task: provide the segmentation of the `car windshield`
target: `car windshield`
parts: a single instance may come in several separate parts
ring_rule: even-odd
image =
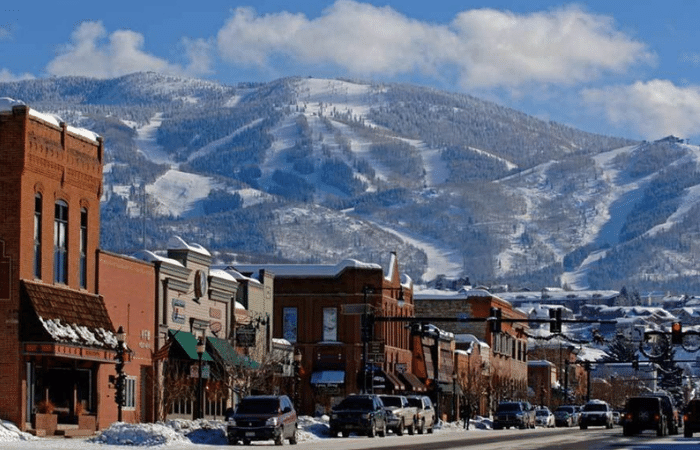
[[[557,408],[556,412],[571,413],[575,412],[573,407],[560,407],[558,408]]]
[[[402,406],[402,402],[400,397],[384,396],[380,396],[385,406],[390,407],[400,407]]]
[[[546,416],[550,413],[549,412],[548,410],[544,410],[540,409],[541,410],[537,410],[536,413],[537,416]]]
[[[499,404],[498,409],[498,411],[520,411],[521,409],[520,404],[518,403],[502,403],[504,404]]]
[[[370,398],[362,397],[348,397],[342,401],[333,409],[340,410],[369,410],[373,409],[373,403]]]
[[[279,400],[272,398],[263,398],[253,399],[247,398],[249,399],[243,399],[239,405],[236,411],[239,414],[275,414],[279,412]]]
[[[408,398],[408,404],[411,406],[415,407],[422,408],[423,405],[422,404],[421,399],[417,398]]]
[[[603,411],[607,411],[607,409],[606,405],[602,404],[587,404],[583,406],[583,411],[596,411],[594,412]]]

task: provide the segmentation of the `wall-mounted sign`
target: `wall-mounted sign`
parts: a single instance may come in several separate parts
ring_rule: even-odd
[[[238,346],[243,347],[254,347],[255,345],[256,329],[251,325],[245,325],[236,329],[236,342]]]
[[[179,299],[172,299],[172,321],[176,323],[184,324],[186,319],[184,312],[186,304],[183,300]]]
[[[200,298],[206,296],[208,287],[207,278],[207,273],[201,270],[198,270],[195,275],[194,285],[195,291],[195,297]]]

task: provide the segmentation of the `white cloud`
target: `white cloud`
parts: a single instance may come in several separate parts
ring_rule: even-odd
[[[582,91],[582,97],[587,104],[602,109],[608,120],[617,125],[629,126],[637,130],[646,139],[657,139],[671,134],[682,138],[700,134],[700,86],[679,87],[667,80],[656,80],[645,82],[640,81],[628,86],[611,86],[599,89],[587,89]]]
[[[303,64],[333,64],[354,74],[367,75],[378,74],[391,75],[417,73],[434,77],[456,71],[462,85],[467,88],[516,87],[534,83],[568,84],[590,80],[609,72],[622,72],[635,63],[653,61],[653,57],[642,44],[615,30],[613,21],[609,17],[591,14],[577,7],[568,7],[551,11],[522,15],[490,9],[471,10],[459,13],[450,24],[444,25],[410,19],[389,7],[379,7],[350,0],[338,0],[317,18],[309,19],[302,14],[281,13],[258,16],[252,8],[237,8],[217,35],[218,51],[223,59],[238,64],[262,67],[271,66],[276,57],[286,57]]]
[[[87,21],[80,24],[72,34],[71,41],[60,50],[59,55],[48,64],[47,72],[52,75],[61,76],[76,75],[103,78],[115,77],[139,71],[153,71],[183,75],[188,74],[195,75],[209,72],[209,68],[195,63],[209,62],[199,55],[197,61],[191,59],[187,69],[142,51],[144,44],[144,38],[142,34],[129,30],[118,30],[109,35],[101,22],[91,22]],[[188,55],[193,56],[188,50],[198,45],[200,50],[204,50],[204,46],[197,41],[192,42],[184,41]]]
[[[12,73],[7,69],[2,68],[4,69],[0,69],[0,82],[11,82],[32,79],[36,78],[32,74],[28,73],[20,74],[21,75],[16,75]]]

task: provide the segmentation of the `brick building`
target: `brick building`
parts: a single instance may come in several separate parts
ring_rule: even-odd
[[[418,291],[414,295],[415,311],[416,317],[442,317],[453,320],[439,323],[440,328],[456,335],[469,334],[486,343],[490,348],[486,392],[487,413],[492,412],[499,401],[509,399],[527,399],[527,315],[513,308],[510,303],[481,289],[465,289],[458,291],[431,290]],[[522,322],[502,322],[500,332],[493,332],[486,321],[469,321],[459,322],[458,318],[488,318],[491,314],[491,308],[499,308],[503,319],[522,319]]]
[[[106,306],[96,290],[96,256],[99,240],[99,218],[104,146],[101,138],[86,130],[75,128],[17,102],[0,98],[0,243],[0,312],[5,324],[0,331],[0,416],[17,424],[22,430],[31,429],[44,410],[52,411],[58,424],[43,424],[39,429],[52,434],[58,425],[75,425],[93,432],[108,407],[100,395],[108,388],[101,373],[113,369],[115,334]]]
[[[371,312],[376,316],[413,317],[412,284],[409,279],[400,277],[396,255],[392,254],[389,270],[385,274],[381,266],[347,259],[336,265],[275,264],[265,265],[233,265],[240,274],[249,275],[264,270],[274,276],[274,293],[273,336],[288,340],[301,355],[299,392],[291,394],[300,401],[299,410],[306,414],[318,411],[326,411],[346,395],[365,390],[379,392],[400,392],[413,391],[414,387],[407,381],[402,372],[412,379],[412,354],[410,348],[410,332],[402,322],[375,322],[371,330],[370,343],[365,347],[362,337],[362,312]],[[373,368],[370,376],[363,377],[363,363],[366,359],[368,368]]]

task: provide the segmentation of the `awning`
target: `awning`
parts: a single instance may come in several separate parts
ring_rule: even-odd
[[[219,356],[224,363],[232,366],[256,369],[260,366],[256,361],[251,360],[248,356],[237,353],[227,340],[214,337],[207,337],[210,347],[214,349],[214,353]]]
[[[344,384],[345,380],[345,371],[328,370],[326,371],[319,371],[313,372],[311,378],[310,383],[316,385],[335,385]]]
[[[169,329],[169,333],[174,339],[174,340],[190,359],[194,360],[198,360],[199,358],[196,348],[198,341],[194,335],[188,332]],[[214,361],[206,350],[202,355],[202,361],[207,361],[209,362]]]
[[[394,374],[390,372],[384,372],[384,374],[386,378],[389,383],[389,388],[396,390],[402,391],[406,389],[402,381],[400,381],[398,377]]]
[[[406,381],[407,386],[410,386],[413,391],[418,392],[426,392],[427,390],[426,386],[412,373],[408,372],[399,372],[398,374],[400,378]]]

